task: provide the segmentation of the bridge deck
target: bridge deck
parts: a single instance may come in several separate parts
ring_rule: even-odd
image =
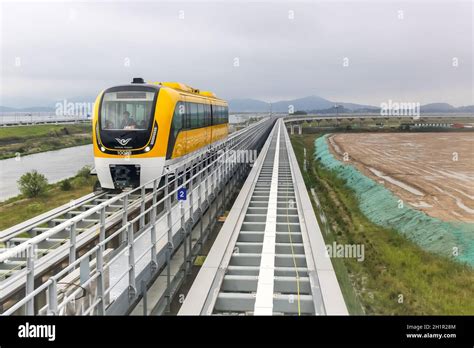
[[[249,176],[205,262],[187,296],[179,313],[181,315],[216,314],[251,314],[258,315],[289,314],[297,315],[348,314],[330,259],[325,256],[325,245],[300,171],[283,120],[278,120]]]

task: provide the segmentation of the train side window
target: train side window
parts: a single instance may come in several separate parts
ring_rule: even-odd
[[[206,126],[205,125],[205,119],[204,108],[204,104],[197,104],[198,106],[198,128]]]
[[[210,108],[210,104],[206,104],[205,107],[205,126],[210,126],[211,124],[211,118],[210,114],[211,114]]]
[[[229,118],[228,107],[226,107],[228,106],[224,107],[224,123],[228,123],[229,122]]]
[[[210,124],[212,125],[216,124],[215,123],[214,117],[215,111],[216,106],[212,104],[211,103],[210,112],[211,110],[210,119]]]
[[[190,118],[191,122],[190,127],[191,129],[199,127],[198,126],[198,107],[196,103],[190,103]]]
[[[184,117],[183,126],[184,129],[190,129],[191,127],[191,103],[187,102],[184,104],[186,105],[185,109],[185,113]]]

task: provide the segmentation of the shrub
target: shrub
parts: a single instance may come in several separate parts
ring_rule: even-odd
[[[44,193],[46,190],[48,183],[47,179],[44,175],[39,173],[35,170],[24,174],[20,178],[17,182],[21,193],[27,197],[36,197]]]
[[[72,189],[72,185],[69,179],[67,179],[63,180],[60,184],[60,189],[63,191],[68,191]]]
[[[87,179],[90,177],[91,169],[91,167],[89,166],[85,166],[79,170],[76,175],[79,177],[81,177]]]
[[[88,181],[89,179],[82,176],[77,176],[77,177],[73,179],[73,184],[78,187],[84,186],[88,184]]]

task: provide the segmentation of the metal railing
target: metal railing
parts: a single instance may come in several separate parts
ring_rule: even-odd
[[[164,185],[160,186],[160,178],[155,179],[131,191],[122,193],[76,216],[5,252],[0,255],[0,265],[9,263],[26,252],[25,267],[0,283],[0,302],[3,298],[4,315],[11,315],[23,308],[26,314],[105,314],[108,305],[112,304],[123,292],[128,292],[129,297],[135,297],[137,292],[136,280],[139,273],[149,266],[155,271],[158,267],[157,254],[166,249],[166,258],[168,262],[175,247],[174,243],[183,239],[188,233],[196,212],[203,209],[222,187],[240,163],[236,162],[236,149],[254,149],[262,134],[270,128],[272,121],[267,119],[234,134],[223,145],[219,151],[210,154],[202,153],[192,157],[164,177]],[[39,243],[66,234],[70,235],[67,241],[53,252],[36,259],[35,248]],[[35,288],[36,276],[42,271],[60,263],[65,253],[69,256],[67,266]],[[99,223],[86,231],[77,234],[77,225],[95,214],[99,216]],[[188,200],[179,203],[174,199],[179,189],[187,186],[189,193]],[[134,216],[129,216],[131,195],[141,195],[135,208],[140,211]],[[107,208],[121,201],[122,209],[110,216],[106,215]],[[25,292],[18,300],[14,297],[7,303],[8,295],[24,286]],[[79,256],[79,248],[91,242],[95,238],[98,242]],[[119,226],[110,235],[106,233],[113,224]],[[144,188],[151,184],[153,188],[149,194]]]

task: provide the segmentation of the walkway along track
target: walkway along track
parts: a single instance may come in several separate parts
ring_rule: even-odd
[[[184,249],[182,264],[185,270],[179,274],[188,272],[194,256],[226,203],[229,195],[239,179],[243,179],[250,165],[238,159],[238,151],[257,150],[263,143],[275,120],[265,119],[241,131],[234,133],[211,152],[203,151],[168,169],[161,187],[159,178],[152,182],[153,190],[146,190],[144,185],[133,190],[110,196],[106,195],[84,197],[81,210],[64,207],[57,213],[75,215],[68,218],[59,218],[53,213],[24,226],[16,227],[3,234],[3,241],[9,246],[0,255],[0,268],[7,271],[0,281],[0,302],[3,314],[126,314],[140,296],[143,288],[164,270],[166,274],[166,301],[169,307],[173,277],[169,265],[178,247],[182,245]],[[179,203],[176,199],[178,189],[184,187],[189,191],[187,200]],[[19,240],[22,228],[26,228],[30,236],[24,240]],[[191,237],[197,227],[199,231],[198,243]],[[48,221],[54,221],[53,226],[37,227]],[[207,224],[203,225],[201,218],[207,213]],[[46,243],[53,243],[55,248],[44,248]]]
[[[346,306],[330,260],[327,256],[324,241],[319,227],[283,121],[279,119],[274,127],[257,161],[249,175],[185,300],[178,315],[226,314],[243,314],[266,315],[279,314],[302,315],[319,315],[348,314]]]

